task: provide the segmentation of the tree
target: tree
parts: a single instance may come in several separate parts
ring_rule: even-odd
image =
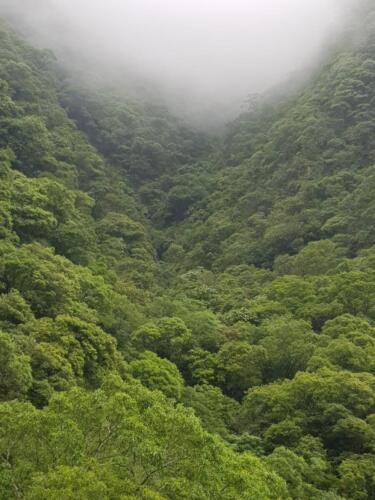
[[[295,256],[289,257],[281,262],[280,258],[277,259],[275,264],[276,270],[282,274],[292,274],[300,276],[314,276],[333,273],[339,262],[338,255],[338,251],[336,246],[331,240],[321,240],[319,241],[309,243]]]
[[[212,353],[199,348],[195,348],[188,351],[184,358],[184,368],[183,372],[187,381],[193,385],[198,384],[208,384],[213,383],[217,380],[218,358],[217,353]]]
[[[163,317],[155,323],[149,323],[139,328],[132,336],[133,343],[140,349],[147,350],[151,350],[155,352],[160,356],[169,359],[178,365],[182,358],[182,352],[189,345],[189,341],[191,336],[191,332],[180,318],[174,317]]]
[[[368,499],[372,500],[374,498],[375,476],[375,457],[371,454],[365,454],[363,455],[353,455],[348,458],[344,459],[339,468],[340,477],[340,481],[339,485],[341,494],[347,497],[353,498],[355,500],[363,500]]]
[[[313,333],[310,326],[307,322],[299,320],[294,320],[288,317],[280,317],[268,320],[262,323],[260,330],[261,339],[259,343],[265,350],[267,354],[267,361],[265,371],[266,379],[269,381],[285,378],[292,378],[299,371],[305,370],[308,362],[314,351],[319,341],[319,337]]]
[[[46,318],[30,323],[26,327],[30,336],[36,343],[32,353],[32,363],[37,379],[41,380],[46,379],[58,390],[66,390],[75,382],[80,384],[84,383],[89,387],[95,387],[100,384],[104,375],[112,371],[121,370],[122,363],[121,356],[116,351],[116,340],[96,325],[70,316],[57,316],[54,320]]]
[[[221,380],[221,384],[225,392],[230,396],[240,400],[247,389],[254,386],[261,385],[263,378],[263,371],[267,361],[267,352],[262,346],[253,346],[245,342],[228,342],[223,345],[218,354],[218,375]]]
[[[171,362],[169,360],[160,358],[153,352],[145,351],[135,360],[130,363],[130,369],[133,376],[141,381],[144,385],[150,389],[162,391],[166,396],[178,400],[181,398],[184,383],[181,375],[177,367]]]
[[[17,345],[13,342],[8,334],[0,332],[0,400],[24,399],[28,390],[31,386],[32,380],[30,361],[29,357],[21,352]]]
[[[6,472],[5,478],[0,484],[2,496],[10,498],[21,488],[31,499],[40,494],[43,499],[65,494],[69,499],[74,485],[84,497],[97,492],[107,497],[125,493],[131,498],[222,498],[228,500],[232,498],[259,499],[288,498],[284,482],[275,474],[266,469],[258,459],[248,454],[238,456],[220,440],[203,431],[199,421],[191,412],[180,405],[175,407],[159,393],[152,393],[135,383],[125,384],[118,378],[110,377],[102,388],[94,392],[87,392],[79,388],[53,396],[48,407],[42,410],[35,410],[31,405],[14,402],[0,406],[0,436],[1,464]]]
[[[234,425],[235,418],[239,409],[239,403],[223,394],[219,388],[207,384],[203,384],[192,387],[185,387],[183,392],[182,403],[186,406],[194,409],[195,413],[200,419],[204,428],[208,431],[216,433],[227,439],[233,439],[232,432]]]

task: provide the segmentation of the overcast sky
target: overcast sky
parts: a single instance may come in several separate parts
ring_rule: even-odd
[[[255,92],[263,91],[286,79],[290,74],[307,66],[320,52],[323,45],[336,34],[346,19],[351,0],[0,0],[0,12],[10,8],[20,14],[34,30],[42,44],[54,48],[58,53],[67,48],[83,54],[87,60],[105,61],[113,66],[120,66],[122,62],[157,81],[201,95],[212,94],[223,102]]]

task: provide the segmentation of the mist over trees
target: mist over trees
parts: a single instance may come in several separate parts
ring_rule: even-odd
[[[301,79],[308,74],[353,15],[355,2],[351,0],[269,0],[257,1],[197,0],[177,2],[170,0],[91,1],[83,0],[34,0],[30,3],[19,0],[0,0],[0,13],[14,20],[15,26],[28,36],[31,41],[41,47],[54,50],[61,62],[92,84],[124,87],[136,97],[164,100],[178,114],[189,117],[196,124],[222,125],[237,115],[249,94],[262,93],[285,82],[293,75],[293,80]]]

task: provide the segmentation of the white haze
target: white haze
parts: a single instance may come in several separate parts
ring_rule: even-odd
[[[18,26],[27,28],[39,45],[53,49],[61,58],[85,62],[85,67],[94,67],[97,73],[112,76],[125,70],[153,82],[189,107],[189,99],[205,103],[207,107],[218,105],[218,109],[224,109],[244,100],[248,94],[265,91],[284,81],[293,73],[303,71],[316,59],[325,45],[340,32],[348,16],[352,0],[0,0],[0,15],[9,15]]]

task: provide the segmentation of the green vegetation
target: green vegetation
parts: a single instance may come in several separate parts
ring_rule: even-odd
[[[0,499],[251,499],[362,500],[375,498],[375,161],[375,11],[371,7],[357,34],[343,43],[302,91],[281,101],[264,103],[239,117],[222,140],[210,139],[191,130],[161,107],[131,101],[117,91],[83,89],[71,84],[51,53],[33,49],[3,24],[0,28]]]

